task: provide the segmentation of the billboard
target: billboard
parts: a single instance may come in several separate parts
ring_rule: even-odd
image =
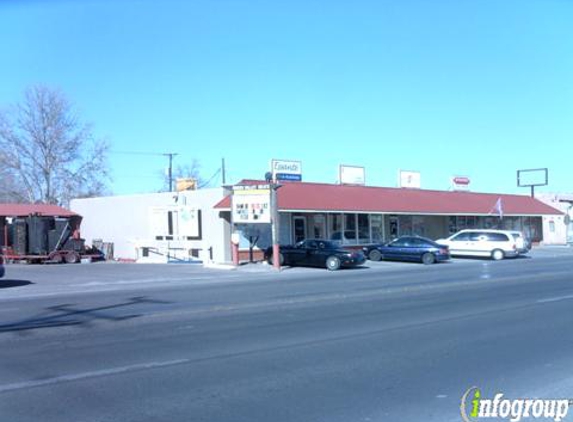
[[[232,218],[234,224],[245,223],[271,223],[270,192],[270,185],[254,185],[252,186],[236,186],[233,188],[232,205]]]
[[[548,168],[539,168],[537,169],[527,169],[517,170],[517,187],[543,186],[548,185]]]
[[[364,167],[355,166],[339,165],[339,180],[340,184],[365,185],[365,171]]]
[[[453,176],[451,179],[451,189],[455,191],[469,191],[469,187],[471,182],[470,178],[466,176]]]
[[[273,159],[271,162],[271,168],[273,180],[278,181],[302,181],[302,169],[300,161],[280,160]]]
[[[410,188],[421,189],[421,176],[420,172],[414,171],[408,171],[400,170],[399,175],[398,186],[401,188]]]

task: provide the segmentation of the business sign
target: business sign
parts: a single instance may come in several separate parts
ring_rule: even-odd
[[[301,161],[274,160],[274,158],[271,162],[271,168],[273,180],[278,181],[282,180],[285,181],[302,181],[302,172]]]
[[[468,191],[471,181],[469,177],[465,176],[455,176],[451,178],[451,186],[452,190],[457,191]]]
[[[410,188],[421,189],[421,177],[420,172],[414,171],[408,171],[400,170],[399,175],[398,186],[402,188]]]
[[[365,185],[365,171],[364,167],[340,165],[339,168],[339,180],[340,184]]]
[[[271,223],[270,190],[269,185],[256,185],[254,186],[236,186],[233,188],[232,205],[232,216],[234,224],[243,223]]]
[[[201,238],[201,210],[187,206],[168,205],[164,206],[157,206],[149,207],[149,222],[150,234],[152,238],[171,236],[176,240],[193,240]]]

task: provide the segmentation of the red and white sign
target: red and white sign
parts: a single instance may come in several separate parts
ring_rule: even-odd
[[[410,171],[400,170],[398,178],[398,186],[402,188],[408,188],[421,189],[421,176],[420,172],[414,171]]]
[[[451,180],[452,189],[456,191],[467,191],[469,190],[469,186],[471,182],[470,178],[466,176],[453,176]]]

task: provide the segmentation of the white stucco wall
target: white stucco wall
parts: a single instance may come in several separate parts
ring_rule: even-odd
[[[573,223],[566,221],[568,220],[565,216],[572,211],[569,203],[564,201],[573,201],[573,193],[540,193],[535,195],[535,198],[556,209],[561,211],[566,215],[558,216],[543,216],[543,244],[549,244],[560,245],[568,243],[568,235],[570,243],[572,241],[571,236],[573,236]]]
[[[179,257],[189,257],[190,249],[199,249],[199,259],[206,262],[209,258],[208,248],[213,248],[213,262],[224,262],[229,260],[228,249],[230,230],[228,224],[220,215],[220,211],[212,208],[225,196],[224,188],[214,188],[194,191],[157,193],[78,199],[72,200],[70,206],[73,211],[83,216],[81,233],[89,246],[96,239],[114,243],[114,258],[133,259],[141,258],[141,246],[152,247],[162,251],[169,250],[171,255]],[[201,240],[156,240],[151,229],[150,207],[172,206],[172,205],[193,207],[201,210]],[[161,261],[161,255],[155,255]]]

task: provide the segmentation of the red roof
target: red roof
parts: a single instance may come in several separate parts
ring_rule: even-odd
[[[433,214],[484,215],[497,214],[495,207],[500,198],[503,215],[525,216],[558,215],[563,213],[535,199],[522,195],[463,192],[360,186],[356,186],[298,182],[286,182],[277,192],[279,209],[283,211],[359,212],[409,214]],[[230,195],[214,206],[220,209],[230,209]],[[250,180],[238,183],[242,185],[262,184],[266,182]]]
[[[43,216],[60,217],[66,217],[79,216],[78,214],[56,205],[44,204],[0,204],[0,216],[7,217],[22,217],[34,214],[38,214]]]

